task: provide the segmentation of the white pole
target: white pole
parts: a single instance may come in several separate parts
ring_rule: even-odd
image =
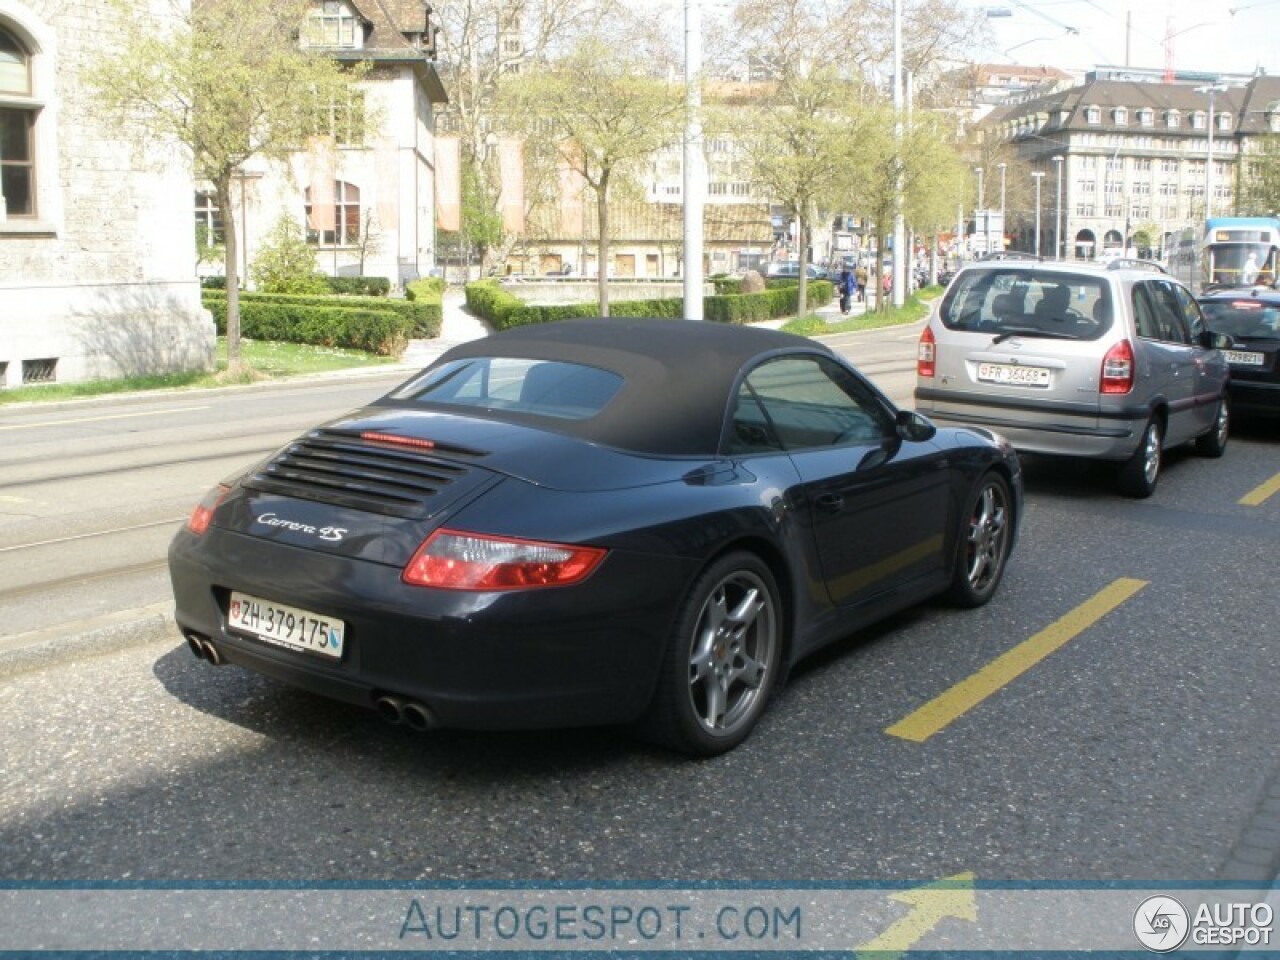
[[[1062,173],[1064,158],[1059,154],[1053,158],[1057,169],[1055,230],[1054,259],[1061,259],[1065,258],[1062,236]]]
[[[1041,181],[1045,174],[1043,171],[1034,171],[1032,175],[1035,181],[1035,196],[1034,247],[1033,252],[1038,256],[1041,251]]]
[[[702,69],[702,52],[700,0],[685,0],[685,45],[686,123],[683,178],[684,316],[692,320],[703,320],[703,253],[704,243],[703,210],[706,175],[702,141],[700,84]]]
[[[893,294],[893,306],[902,306],[905,302],[905,287],[906,249],[902,167],[903,159],[903,113],[904,105],[902,47],[902,0],[893,0],[893,96],[895,119],[894,131],[897,169],[895,189]]]

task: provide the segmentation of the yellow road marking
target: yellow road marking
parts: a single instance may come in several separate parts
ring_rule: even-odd
[[[1242,505],[1258,506],[1274,495],[1280,492],[1280,474],[1277,474],[1247,494],[1237,502]]]
[[[1114,582],[1051,625],[1005,653],[886,730],[889,735],[917,742],[925,741],[1050,655],[1148,585],[1147,581],[1123,578]]]
[[[209,405],[202,405],[133,413],[80,418],[24,424],[0,425],[0,431],[28,429],[38,429],[52,426],[71,425],[120,419],[162,415],[174,413],[196,411],[209,409]]]
[[[974,922],[978,919],[973,873],[967,871],[923,886],[891,894],[889,900],[908,905],[908,912],[871,941],[858,947],[856,960],[896,960],[908,952],[945,919]]]

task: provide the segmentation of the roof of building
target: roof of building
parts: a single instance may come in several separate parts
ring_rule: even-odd
[[[1133,112],[1147,107],[1155,112],[1153,128],[1163,135],[1180,133],[1202,135],[1201,130],[1192,128],[1185,118],[1208,109],[1207,94],[1193,85],[1130,81],[1100,80],[998,108],[985,119],[985,125],[1016,124],[1030,119],[1036,121],[1039,132],[1068,131],[1134,132],[1141,129],[1137,117],[1130,113],[1119,123],[1113,109],[1119,106]],[[1258,76],[1243,87],[1230,87],[1217,93],[1214,99],[1214,114],[1226,112],[1234,116],[1230,129],[1234,132],[1257,132],[1269,128],[1267,112],[1280,106],[1280,77]],[[1169,110],[1178,111],[1181,121],[1177,128],[1168,127],[1163,115]],[[1086,112],[1091,107],[1101,108],[1100,123],[1089,123]]]
[[[609,203],[609,234],[612,242],[642,241],[678,244],[683,238],[683,207],[679,204],[621,200]],[[767,246],[773,242],[773,229],[767,204],[708,204],[704,205],[704,234],[706,243],[759,246]],[[581,217],[582,231],[568,236],[559,205],[544,205],[535,209],[528,225],[527,238],[539,237],[548,240],[592,241],[599,235],[592,205],[588,204]]]

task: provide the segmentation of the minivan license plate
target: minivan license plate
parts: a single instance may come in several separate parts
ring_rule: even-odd
[[[345,626],[341,620],[317,614],[307,610],[232,591],[228,611],[228,624],[233,629],[253,635],[265,641],[296,650],[312,652],[336,659],[342,656]]]
[[[983,363],[978,366],[977,375],[978,381],[1000,384],[1048,388],[1050,382],[1050,370],[1046,368],[994,363]]]

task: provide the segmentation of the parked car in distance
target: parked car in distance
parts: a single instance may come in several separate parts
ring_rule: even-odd
[[[797,660],[871,622],[940,593],[960,607],[979,607],[996,592],[1015,541],[1022,505],[1020,461],[1010,446],[980,428],[942,429],[895,405],[827,346],[786,333],[703,322],[617,318],[561,322],[517,328],[453,348],[386,397],[306,433],[207,496],[171,543],[169,561],[179,627],[193,652],[213,665],[229,662],[339,700],[361,705],[410,728],[499,729],[624,724],[675,750],[707,756],[729,750],[751,733],[776,683]]]
[[[1280,416],[1280,291],[1273,287],[1253,287],[1233,290],[1215,290],[1201,294],[1199,301],[1208,329],[1232,338],[1233,346],[1223,354],[1230,365],[1232,405],[1237,412],[1266,416]]]
[[[766,278],[799,278],[799,261],[795,260],[786,261],[771,261],[766,264],[765,273]],[[807,264],[806,274],[809,279],[830,279],[830,273],[826,268],[813,264]]]
[[[1127,496],[1146,497],[1154,493],[1167,447],[1192,441],[1205,456],[1222,456],[1229,431],[1229,371],[1221,349],[1232,346],[1231,338],[1210,331],[1191,292],[1152,262],[1118,259],[1107,265],[1003,258],[966,265],[957,274],[919,339],[916,396],[919,411],[941,423],[983,425],[1006,436],[1019,451],[1117,461],[1119,487]]]

